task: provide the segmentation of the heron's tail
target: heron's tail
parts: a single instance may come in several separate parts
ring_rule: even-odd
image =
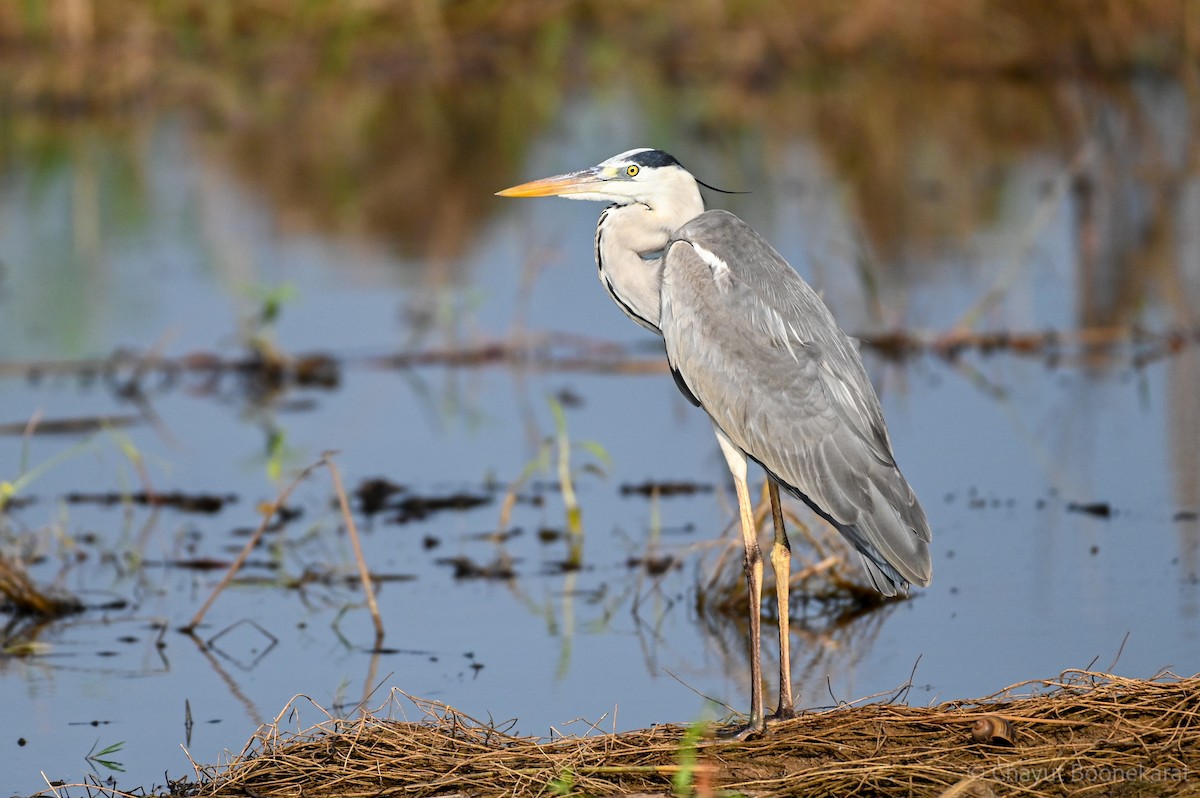
[[[910,488],[906,491],[909,502],[888,501],[872,484],[873,512],[863,513],[854,525],[835,524],[842,533],[860,553],[864,566],[875,588],[886,597],[906,592],[910,584],[925,586],[930,583],[932,574],[931,560],[928,545],[931,535],[925,513]],[[896,476],[903,481],[897,470]]]
[[[906,592],[910,584],[925,586],[931,582],[932,570],[929,544],[931,533],[926,515],[910,486],[896,467],[892,465],[882,481],[869,480],[865,490],[866,499],[854,523],[844,523],[836,519],[807,495],[764,466],[769,476],[785,490],[803,501],[818,515],[835,527],[860,554],[865,568],[875,588],[882,594],[890,597]]]

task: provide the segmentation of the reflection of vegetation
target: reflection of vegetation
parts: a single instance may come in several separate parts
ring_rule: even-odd
[[[558,480],[558,489],[563,498],[568,549],[566,558],[554,566],[564,574],[561,591],[561,620],[553,599],[540,603],[525,593],[514,580],[509,583],[515,595],[533,612],[545,616],[549,633],[562,640],[555,674],[561,679],[567,675],[570,665],[576,628],[575,603],[579,593],[578,580],[583,564],[583,540],[582,512],[574,487],[578,475],[570,460],[571,450],[577,446],[589,452],[597,462],[584,464],[582,470],[603,474],[600,463],[606,468],[611,465],[606,450],[598,443],[587,441],[573,443],[569,437],[563,405],[556,397],[549,397],[548,401],[554,418],[555,433],[541,442],[536,457],[526,465],[519,476],[509,486],[501,508],[498,530],[501,541],[509,527],[512,512],[518,500],[518,494],[536,474],[550,471],[553,461]],[[542,540],[556,539],[558,530],[542,530],[551,533]],[[569,779],[569,774],[563,774],[557,786],[566,785],[561,779]],[[586,602],[594,603],[595,596]]]
[[[70,459],[86,450],[91,444],[91,438],[77,444],[69,449],[61,451],[49,459],[31,467],[28,466],[28,458],[29,436],[24,439],[19,475],[12,480],[0,480],[0,513],[39,477],[61,463]],[[36,419],[30,422],[30,432],[36,429]]]
[[[794,686],[799,687],[799,694],[810,693],[830,673],[851,673],[861,657],[870,650],[885,621],[903,601],[883,599],[866,581],[856,555],[837,531],[819,519],[812,529],[785,506],[794,557],[790,578],[791,614],[790,624]],[[745,609],[746,593],[741,568],[728,567],[736,558],[728,555],[741,549],[741,544],[731,542],[710,567],[710,576],[695,585],[695,612],[702,629],[717,646],[731,673],[744,668],[747,661],[749,626]],[[773,580],[768,579],[763,587],[763,632],[762,640],[773,640],[778,623]],[[771,525],[765,493],[755,518],[759,524]]]
[[[91,766],[99,765],[109,770],[116,772],[124,772],[125,769],[122,763],[109,758],[123,749],[125,742],[121,741],[110,745],[99,751],[94,750],[99,743],[97,742],[85,757]]]
[[[444,264],[462,254],[474,227],[491,206],[486,188],[509,184],[520,155],[545,123],[559,114],[572,86],[591,81],[639,86],[637,100],[657,138],[670,141],[689,128],[723,134],[758,131],[776,145],[812,131],[854,183],[869,232],[888,249],[900,233],[962,215],[958,193],[938,203],[906,202],[916,220],[895,212],[897,197],[960,190],[987,202],[993,146],[1029,150],[1071,128],[1072,101],[1051,84],[1069,75],[1121,77],[1136,69],[1176,70],[1200,47],[1200,16],[1186,0],[1130,0],[1118,4],[1080,0],[918,4],[895,0],[858,4],[821,0],[802,5],[712,3],[668,7],[635,0],[626,3],[516,4],[495,0],[450,4],[427,0],[392,3],[268,0],[61,0],[0,5],[0,38],[25,57],[5,59],[0,106],[72,116],[81,111],[115,114],[150,103],[198,108],[209,154],[230,164],[277,205],[287,227],[386,240],[408,255]],[[22,138],[29,123],[25,114],[10,118],[0,139]]]
[[[567,514],[567,529],[571,545],[567,565],[571,568],[577,568],[581,565],[582,555],[582,513],[574,487],[575,476],[570,461],[570,454],[573,447],[567,429],[565,413],[561,403],[552,396],[549,401],[555,420],[555,438],[557,446],[557,469],[559,484]],[[599,463],[606,467],[612,466],[606,450],[599,443],[592,441],[583,441],[577,444],[593,455]],[[589,464],[583,468],[604,473],[600,466]]]
[[[836,604],[814,603],[802,598],[793,608],[790,626],[793,686],[796,696],[809,696],[805,701],[810,706],[816,703],[812,697],[823,694],[829,675],[852,676],[857,666],[872,649],[887,620],[901,602],[867,605],[850,602]],[[735,608],[717,603],[705,604],[699,614],[700,628],[716,646],[729,673],[748,671],[747,624],[743,599]],[[773,611],[764,615],[764,630],[772,630],[777,622]],[[763,636],[775,655],[772,632],[768,631]]]
[[[579,86],[615,86],[600,98],[604,118],[637,119],[650,142],[668,146],[752,143],[759,163],[742,158],[729,183],[768,186],[779,207],[747,214],[788,228],[820,208],[838,218],[843,237],[810,244],[815,273],[856,268],[884,327],[911,322],[893,284],[1006,262],[1020,276],[1044,243],[1027,211],[1040,172],[1071,188],[1035,210],[1041,219],[1074,213],[1066,252],[1080,261],[1080,322],[1092,327],[1142,322],[1147,295],[1190,313],[1180,253],[1194,249],[1194,233],[1184,224],[1200,150],[1197,143],[1195,54],[1200,51],[1200,12],[1187,0],[955,2],[850,4],[825,0],[798,5],[713,3],[664,10],[643,0],[618,5],[585,0],[565,6],[422,0],[391,4],[310,0],[299,8],[284,0],[61,0],[0,6],[0,110],[0,149],[0,179],[20,163],[36,192],[69,181],[68,235],[38,236],[31,256],[18,255],[9,292],[32,308],[56,307],[59,324],[80,326],[98,311],[103,239],[114,230],[138,226],[151,208],[144,165],[156,118],[142,110],[185,109],[200,157],[269,199],[283,230],[336,237],[400,253],[427,271],[419,279],[434,297],[447,286],[459,297],[458,264],[493,210],[491,191],[514,180],[521,158],[550,121],[566,116]],[[227,198],[204,180],[197,226],[222,270],[245,271],[243,246],[214,220]],[[972,304],[968,301],[921,325],[947,326]],[[832,200],[819,184],[826,179],[838,189]]]
[[[3,260],[8,264],[5,294],[20,300],[0,327],[10,340],[26,339],[31,325],[57,338],[62,351],[73,352],[87,351],[94,327],[107,321],[108,302],[112,282],[103,279],[106,262],[105,241],[122,238],[141,228],[147,218],[144,177],[139,168],[137,126],[121,120],[99,120],[86,125],[62,124],[31,114],[10,114],[4,88],[0,88],[0,188],[4,188],[5,214],[0,233],[5,239]],[[122,313],[137,314],[136,307],[121,306],[125,297],[112,297]],[[0,87],[9,76],[0,60]],[[53,318],[54,324],[44,324],[47,317]]]
[[[535,458],[526,464],[519,476],[510,484],[501,508],[498,528],[501,533],[508,528],[512,511],[518,499],[518,493],[536,473],[550,471],[552,460],[558,479],[558,487],[563,499],[569,552],[563,565],[567,571],[577,570],[582,564],[582,549],[583,539],[582,512],[574,486],[577,478],[577,471],[571,464],[571,450],[579,446],[595,459],[583,465],[581,470],[604,475],[611,466],[609,455],[602,445],[593,441],[571,442],[562,403],[552,396],[548,400],[554,419],[555,430],[554,436],[543,441]]]
[[[30,625],[39,626],[44,622],[81,611],[84,607],[78,599],[55,589],[46,590],[37,585],[29,576],[21,562],[14,558],[0,556],[0,610],[10,611],[14,617],[0,634],[0,652],[15,655],[14,646],[24,651],[34,637],[17,633],[26,631]]]
[[[265,441],[262,457],[269,480],[279,482],[282,478],[285,466],[295,462],[302,454],[292,450],[288,446],[286,429],[277,422],[274,406],[285,393],[285,375],[291,360],[279,347],[276,338],[276,324],[286,303],[295,298],[296,290],[289,282],[276,286],[251,286],[244,291],[255,304],[255,311],[241,316],[239,337],[257,368],[243,374],[243,383],[249,400],[244,411],[245,416],[261,428]]]
[[[7,37],[39,47],[113,48],[119,53],[148,49],[147,58],[174,56],[203,61],[218,52],[249,67],[275,60],[334,74],[368,66],[459,76],[471,74],[515,53],[552,67],[570,62],[572,40],[589,36],[596,42],[584,65],[596,70],[629,60],[632,53],[653,52],[678,75],[728,74],[746,80],[769,78],[764,66],[800,69],[869,56],[892,63],[947,68],[1008,71],[1018,74],[1074,68],[1113,70],[1174,63],[1186,50],[1199,22],[1189,18],[1187,0],[1128,0],[1118,3],[1069,0],[1048,4],[1032,0],[986,0],[965,5],[949,0],[914,5],[903,0],[848,4],[835,0],[813,0],[797,10],[769,3],[715,3],[667,8],[645,0],[611,4],[601,0],[525,6],[491,0],[454,4],[425,0],[390,3],[310,0],[298,7],[292,0],[52,0],[42,3],[7,3],[0,14],[0,29]]]
[[[281,359],[276,338],[276,326],[285,305],[295,300],[297,291],[293,283],[285,283],[274,286],[258,285],[246,287],[244,292],[254,306],[253,312],[242,314],[239,336],[246,348],[266,361],[277,361]]]

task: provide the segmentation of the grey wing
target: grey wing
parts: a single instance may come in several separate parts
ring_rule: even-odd
[[[928,584],[931,573],[928,523],[918,500],[896,465],[878,401],[857,352],[817,295],[770,245],[740,219],[724,211],[708,211],[676,231],[664,256],[661,325],[669,361],[676,377],[730,439],[841,531],[860,553],[876,587],[889,596],[907,583]]]

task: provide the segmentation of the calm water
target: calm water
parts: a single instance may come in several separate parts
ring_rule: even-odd
[[[391,687],[538,735],[693,721],[747,708],[747,666],[740,621],[696,610],[696,592],[737,539],[732,491],[707,420],[684,401],[668,376],[543,365],[385,368],[371,359],[399,351],[552,340],[574,355],[610,342],[652,364],[658,345],[614,308],[595,280],[590,247],[599,205],[553,201],[478,200],[482,215],[447,252],[306,222],[263,190],[244,164],[234,168],[182,117],[142,119],[135,132],[74,131],[71,156],[51,166],[11,159],[0,180],[0,360],[102,358],[122,348],[235,355],[264,291],[291,285],[272,338],[285,352],[324,351],[346,360],[337,390],[299,390],[253,402],[231,377],[210,390],[197,378],[164,385],[150,378],[141,410],[99,380],[56,374],[30,381],[13,368],[0,377],[0,424],[101,415],[141,415],[119,434],[0,436],[0,479],[55,461],[21,492],[34,501],[0,517],[2,551],[38,560],[30,575],[104,606],[37,631],[33,656],[0,656],[0,766],[5,794],[30,794],[51,780],[115,775],[84,757],[120,741],[121,787],[158,783],[237,750],[297,693],[338,714],[382,702]],[[896,365],[867,352],[901,466],[925,503],[934,531],[934,583],[908,600],[840,626],[800,603],[793,647],[799,703],[813,707],[892,690],[913,677],[912,703],[985,695],[1012,683],[1089,665],[1131,676],[1199,670],[1200,347],[1141,364],[1128,346],[1090,357],[1071,349],[1055,364],[1040,356],[967,352],[953,362],[923,355]],[[995,284],[1003,288],[978,328],[1030,332],[1138,324],[1151,331],[1196,325],[1200,265],[1200,185],[1173,136],[1187,100],[1168,89],[1148,87],[1132,109],[1098,100],[1097,125],[1080,138],[1029,146],[962,174],[945,138],[918,139],[899,210],[874,206],[815,135],[717,145],[676,133],[665,143],[616,96],[581,96],[518,168],[458,188],[480,198],[517,181],[588,165],[629,146],[667,146],[705,180],[754,194],[708,198],[745,216],[817,286],[849,332],[907,328],[930,338],[949,329]],[[288,478],[330,449],[349,485],[382,476],[421,496],[478,493],[492,502],[401,524],[359,518],[372,571],[408,579],[384,582],[378,595],[392,653],[371,657],[371,622],[352,583],[353,559],[323,471],[301,484],[290,503],[304,513],[255,555],[249,577],[219,597],[195,641],[179,633],[221,575],[164,566],[176,558],[230,558]],[[538,529],[566,526],[554,469],[536,471],[511,516],[516,536],[494,542],[504,486],[518,479],[555,428],[550,396],[563,396],[585,534],[584,570],[563,575],[566,542],[539,540]],[[237,500],[213,516],[64,502],[67,493],[139,490],[141,479],[122,445],[135,447],[156,490],[236,494]],[[713,490],[654,501],[620,491],[648,479],[694,481]],[[509,556],[515,580],[456,579],[448,557],[486,563]],[[627,561],[666,551],[681,565],[655,577]],[[1169,194],[1134,168],[1151,161],[1176,175]],[[1070,511],[1079,502],[1107,502],[1110,518]],[[728,556],[718,582],[738,585],[737,556]],[[304,707],[298,725],[321,721],[320,710]],[[185,754],[185,701],[195,723]],[[306,572],[335,576],[283,587]],[[431,186],[429,212],[445,199]]]

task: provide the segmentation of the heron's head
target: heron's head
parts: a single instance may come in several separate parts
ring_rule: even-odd
[[[685,221],[703,212],[704,208],[696,180],[674,157],[660,150],[639,148],[616,155],[595,166],[578,171],[533,181],[497,192],[497,196],[518,197],[560,196],[567,199],[601,201],[625,205],[640,203],[660,213],[682,216]]]

